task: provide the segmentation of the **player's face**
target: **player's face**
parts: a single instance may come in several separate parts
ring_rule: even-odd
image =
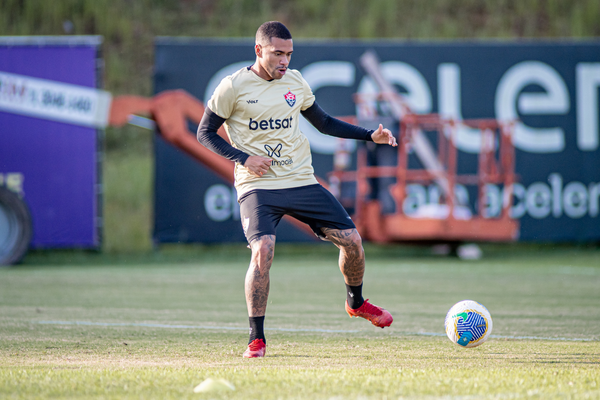
[[[285,40],[283,39],[273,37],[270,44],[265,46],[257,45],[256,46],[257,55],[259,55],[259,61],[261,68],[266,75],[266,79],[281,79],[286,73],[293,51],[293,43],[292,39]]]

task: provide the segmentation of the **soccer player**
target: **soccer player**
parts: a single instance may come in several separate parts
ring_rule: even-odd
[[[288,68],[293,51],[292,35],[281,22],[271,21],[260,26],[256,34],[255,48],[256,60],[254,64],[238,71],[222,80],[209,100],[197,132],[198,141],[214,152],[235,162],[235,186],[237,191],[243,230],[252,252],[250,264],[245,280],[245,292],[250,328],[249,344],[243,356],[247,358],[264,357],[266,349],[264,322],[270,283],[269,274],[273,259],[277,225],[285,213],[309,225],[317,236],[334,244],[340,249],[339,266],[347,287],[346,312],[352,317],[361,317],[382,328],[391,325],[393,318],[387,310],[372,304],[363,298],[362,289],[365,261],[361,238],[348,214],[333,195],[320,185],[315,178],[308,139],[299,129],[299,114],[301,114],[322,133],[342,138],[363,140],[397,147],[396,141],[390,131],[380,126],[374,131],[355,126],[331,117],[320,108],[308,84],[297,70]],[[231,145],[216,133],[224,123]]]

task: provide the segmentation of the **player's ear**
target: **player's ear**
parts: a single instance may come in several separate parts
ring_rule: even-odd
[[[259,44],[255,44],[255,52],[258,57],[262,57],[262,46]]]

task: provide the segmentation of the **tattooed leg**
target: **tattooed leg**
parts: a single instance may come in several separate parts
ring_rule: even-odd
[[[274,253],[275,239],[275,235],[264,235],[252,241],[250,245],[252,250],[252,256],[250,265],[245,278],[245,294],[249,317],[259,317],[265,315],[270,284],[269,277],[269,272],[272,262]]]
[[[352,286],[359,286],[362,282],[365,269],[365,264],[364,251],[362,245],[362,240],[356,229],[340,230],[325,228],[321,228],[326,237],[340,249],[339,266],[342,273],[345,279],[346,284]]]

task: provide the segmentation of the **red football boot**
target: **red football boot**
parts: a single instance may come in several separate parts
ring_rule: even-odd
[[[368,320],[374,325],[381,328],[388,327],[392,324],[393,318],[391,314],[386,310],[382,308],[372,304],[368,302],[367,298],[362,305],[357,309],[351,309],[346,300],[345,307],[346,311],[350,317],[360,317],[364,318]]]
[[[243,355],[244,358],[251,358],[264,357],[266,350],[266,345],[263,339],[255,339],[249,344],[247,349],[246,350]]]

